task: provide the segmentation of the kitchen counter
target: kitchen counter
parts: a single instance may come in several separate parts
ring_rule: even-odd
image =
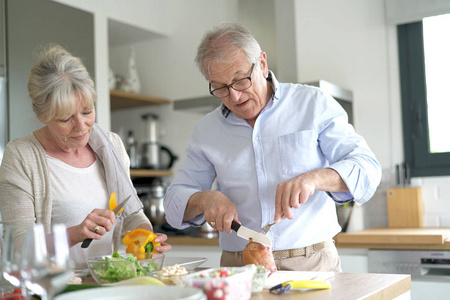
[[[185,235],[181,235],[177,236],[168,236],[168,238],[167,243],[168,243],[173,246],[219,246],[219,239],[217,238],[212,238],[196,237]]]
[[[330,282],[331,288],[327,290],[312,290],[294,291],[281,295],[271,294],[266,288],[262,292],[251,297],[252,300],[261,299],[269,300],[274,299],[294,299],[323,300],[327,299],[338,300],[367,299],[375,299],[379,300],[388,299],[393,299],[400,296],[405,297],[401,299],[410,299],[411,281],[410,275],[354,273],[336,273],[334,277],[327,280]]]
[[[410,275],[380,274],[337,273],[332,274],[330,278],[327,272],[313,272],[315,273],[327,278],[332,288],[325,290],[308,290],[296,291],[292,290],[285,294],[281,295],[271,294],[268,289],[264,289],[262,292],[252,296],[251,300],[291,299],[326,300],[333,300],[372,299],[382,300],[393,299],[400,296],[405,297],[401,299],[410,299],[411,280]],[[92,277],[88,276],[83,283],[88,284],[94,283]],[[289,278],[289,271],[284,271],[284,276]],[[292,272],[292,274],[297,274],[296,276],[302,272]],[[313,273],[311,272],[303,272],[304,273]]]
[[[419,250],[450,250],[450,228],[373,228],[355,232],[340,233],[334,237],[337,248],[352,248],[375,249]],[[168,243],[175,246],[181,245],[186,246],[219,246],[219,242],[218,238],[208,239],[208,238],[185,236],[169,236]]]
[[[352,248],[375,249],[398,250],[450,250],[450,228],[373,228],[355,232],[339,233],[335,238],[337,248]]]

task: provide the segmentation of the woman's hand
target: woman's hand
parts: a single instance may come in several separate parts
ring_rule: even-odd
[[[112,230],[116,219],[115,214],[111,210],[105,209],[95,209],[89,214],[88,214],[81,224],[68,228],[69,239],[70,241],[70,246],[73,246],[83,241],[88,238],[92,239],[97,240],[101,239],[103,235]]]
[[[172,248],[173,247],[169,244],[165,243],[165,242],[167,239],[168,238],[166,234],[158,233],[154,233],[158,236],[157,237],[155,240],[155,242],[157,242],[161,243],[161,246],[155,247],[155,250],[161,253],[167,252],[171,250]]]

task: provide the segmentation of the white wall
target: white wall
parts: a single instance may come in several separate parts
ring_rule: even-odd
[[[387,29],[385,24],[384,9],[384,1],[362,0],[353,0],[317,1],[295,0],[297,42],[297,77],[300,82],[307,82],[321,78],[330,81],[353,91],[354,99],[354,121],[357,132],[363,136],[376,155],[383,169],[383,181],[376,196],[363,207],[370,207],[371,214],[367,214],[362,225],[362,211],[357,209],[352,221],[351,228],[356,229],[375,225],[382,226],[387,225],[385,198],[385,188],[391,184],[389,173],[392,165],[391,128],[390,116],[391,112],[390,104],[392,100],[389,91],[389,70]],[[359,224],[355,223],[359,218]]]
[[[427,17],[446,13],[450,13],[450,2],[447,0],[435,0],[431,1],[427,0],[385,0],[386,6],[386,17],[387,23],[392,25],[413,22],[420,20],[425,17]]]
[[[268,55],[270,68],[276,71],[280,80],[303,82],[324,79],[354,91],[355,129],[363,135],[381,163],[383,170],[382,183],[373,199],[361,207],[356,207],[349,230],[387,225],[386,189],[394,184],[393,175],[394,165],[403,161],[403,154],[396,32],[395,24],[387,24],[385,16],[386,7],[400,11],[407,3],[395,0],[264,0],[264,2],[243,0],[201,0],[179,1],[135,0],[131,1],[107,0],[79,0],[75,6],[94,12],[98,25],[96,29],[98,53],[102,52],[101,67],[106,70],[97,70],[97,83],[103,79],[103,97],[107,96],[106,78],[108,61],[117,73],[126,73],[129,45],[109,48],[103,35],[107,35],[106,21],[110,18],[165,35],[164,38],[154,39],[135,44],[138,63],[138,69],[143,85],[143,93],[175,100],[207,95],[207,86],[193,62],[197,46],[204,32],[217,23],[241,21],[254,33]],[[101,126],[119,132],[135,129],[139,138],[143,133],[143,124],[139,117],[144,112],[153,111],[161,115],[163,131],[161,142],[174,150],[180,157],[174,171],[184,158],[184,152],[194,125],[202,116],[185,112],[173,111],[171,106],[141,108],[112,113],[111,125],[107,120],[109,116],[109,102],[99,106],[99,122]],[[425,210],[435,216],[438,203],[450,197],[450,192],[442,188],[442,180],[447,183],[449,179],[432,179],[413,181],[424,186]],[[72,5],[70,0],[56,0]],[[390,17],[395,14],[389,10]]]

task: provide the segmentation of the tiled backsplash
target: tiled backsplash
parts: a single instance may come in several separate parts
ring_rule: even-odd
[[[416,187],[421,187],[422,191],[424,210],[424,227],[450,227],[450,176],[433,177],[412,178],[411,182],[411,186]],[[349,225],[348,231],[356,231],[376,227],[388,227],[387,201],[386,190],[391,187],[395,186],[392,172],[383,170],[382,180],[375,194],[371,200],[362,205],[356,205]]]
[[[433,177],[413,178],[410,185],[422,187],[424,210],[424,227],[450,227],[450,176],[442,176],[438,177]]]

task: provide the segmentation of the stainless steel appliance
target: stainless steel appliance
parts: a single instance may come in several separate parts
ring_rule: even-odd
[[[163,203],[165,192],[165,188],[160,178],[155,178],[152,182],[149,193],[141,198],[144,206],[144,211],[148,218],[149,218],[153,225],[162,225],[165,221],[165,213]]]
[[[149,113],[149,114],[142,115],[142,119],[146,122],[146,140],[142,143],[141,164],[140,168],[161,170],[170,169],[175,161],[176,161],[177,157],[170,149],[165,146],[159,144],[158,139],[157,128],[158,116],[154,114]],[[162,157],[164,153],[166,160]]]
[[[414,250],[369,250],[368,257],[369,273],[391,273],[410,274],[413,279],[439,281],[450,281],[450,251]]]
[[[198,236],[211,239],[213,238],[217,238],[218,236],[218,230],[210,226],[208,222],[206,222],[199,228],[198,232]]]

